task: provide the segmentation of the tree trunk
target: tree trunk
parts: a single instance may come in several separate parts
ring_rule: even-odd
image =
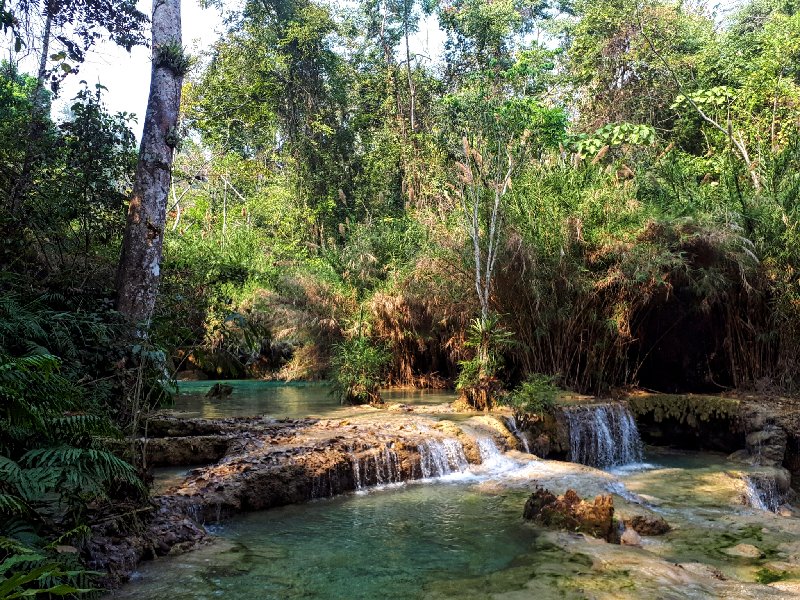
[[[42,135],[43,125],[49,109],[49,99],[44,89],[52,30],[53,19],[55,10],[51,2],[47,2],[45,6],[46,18],[42,38],[42,46],[33,98],[22,169],[10,193],[10,208],[13,216],[18,217],[26,194],[31,182],[31,174],[35,160],[35,147]]]
[[[406,57],[406,67],[408,84],[410,101],[409,112],[410,128],[412,134],[416,132],[416,90],[412,75],[411,60],[409,38],[409,29],[410,9],[409,4],[412,0],[405,0],[404,7],[404,30]]]
[[[127,221],[117,279],[117,307],[120,312],[138,325],[140,334],[146,333],[154,309],[159,281],[167,203],[170,186],[174,146],[177,142],[177,125],[183,76],[185,69],[181,39],[180,0],[153,0],[152,31],[153,61],[150,90],[133,192],[128,208]]]

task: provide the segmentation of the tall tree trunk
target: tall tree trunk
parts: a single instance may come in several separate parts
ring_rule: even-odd
[[[49,108],[48,98],[44,88],[47,71],[47,63],[52,32],[52,26],[55,9],[52,2],[46,2],[45,7],[46,16],[42,37],[42,46],[32,104],[22,168],[19,176],[13,186],[10,193],[10,208],[13,216],[19,216],[25,196],[29,189],[35,158],[35,147],[42,134],[43,124]]]
[[[405,0],[404,5],[404,30],[406,57],[406,68],[410,100],[409,112],[410,128],[412,134],[416,132],[416,90],[412,75],[411,58],[409,38],[410,2],[413,0]]]
[[[153,0],[152,27],[153,60],[150,90],[133,192],[129,206],[117,281],[117,308],[124,315],[144,329],[139,329],[140,334],[146,333],[154,309],[159,281],[168,195],[170,187],[174,147],[177,142],[177,126],[183,76],[185,69],[181,38],[180,0]]]

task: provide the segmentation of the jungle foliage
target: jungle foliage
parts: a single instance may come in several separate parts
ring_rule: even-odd
[[[585,0],[569,3],[523,0],[364,1],[337,13],[325,0],[246,1],[235,6],[209,1],[225,13],[226,31],[198,57],[178,53],[185,86],[169,197],[157,308],[146,338],[134,336],[114,308],[114,280],[136,162],[131,114],[108,114],[101,87],[85,86],[62,117],[51,116],[51,100],[101,32],[125,47],[141,42],[144,18],[130,2],[45,3],[11,2],[0,5],[0,25],[13,53],[0,67],[0,465],[0,590],[92,587],[56,546],[79,546],[90,513],[128,493],[139,498],[135,454],[112,455],[103,440],[136,431],[141,418],[167,393],[173,372],[191,369],[215,377],[333,378],[343,400],[374,401],[380,385],[458,386],[466,400],[481,409],[506,396],[520,415],[546,410],[555,386],[583,393],[606,393],[618,386],[638,385],[664,392],[708,392],[731,388],[797,391],[800,360],[800,12],[791,0],[752,0],[721,16],[700,2]],[[436,21],[445,41],[438,57],[420,49],[418,32]],[[42,50],[37,71],[27,75],[13,62],[14,52]],[[10,584],[21,563],[35,578]]]
[[[514,343],[491,349],[504,365],[498,386],[512,384],[532,373],[547,374],[563,387],[594,394],[634,383],[669,390],[747,387],[793,389],[796,384],[798,130],[797,17],[793,5],[759,0],[721,18],[702,5],[614,0],[559,6],[531,3],[366,4],[337,18],[326,5],[299,0],[268,10],[258,3],[230,15],[229,30],[201,58],[185,87],[185,127],[193,134],[178,157],[165,274],[170,282],[160,303],[170,324],[177,309],[187,316],[182,355],[202,371],[225,372],[202,351],[221,315],[260,305],[222,335],[242,336],[242,329],[258,322],[265,344],[290,344],[294,357],[278,365],[256,343],[232,357],[236,372],[324,378],[332,349],[353,338],[345,325],[364,310],[372,340],[393,352],[386,382],[419,385],[461,384],[471,394],[495,376],[486,347],[469,343],[472,318],[510,332]],[[405,48],[428,13],[437,15],[446,41],[438,61]],[[683,352],[692,332],[702,331],[704,341]]]

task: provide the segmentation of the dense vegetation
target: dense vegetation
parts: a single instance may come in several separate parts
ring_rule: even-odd
[[[343,343],[365,335],[392,353],[389,383],[443,385],[500,386],[536,373],[554,377],[560,386],[591,393],[636,383],[659,389],[792,388],[796,385],[798,127],[798,17],[792,3],[754,2],[722,20],[703,6],[618,1],[575,3],[569,8],[522,2],[457,2],[428,6],[408,2],[368,4],[338,17],[322,2],[251,3],[230,16],[229,31],[198,60],[185,86],[183,120],[187,133],[177,159],[159,312],[171,336],[159,338],[206,374],[322,378]],[[446,38],[443,57],[431,59],[413,52],[413,33],[432,10]]]
[[[344,400],[377,401],[380,383],[456,387],[474,407],[488,406],[510,387],[526,381],[509,400],[520,414],[545,410],[554,385],[592,394],[634,384],[668,391],[737,388],[796,390],[799,370],[800,13],[792,0],[752,0],[723,18],[701,4],[607,0],[552,4],[527,0],[365,1],[337,14],[324,0],[246,0],[241,7],[224,6],[227,31],[199,57],[186,57],[180,47],[157,47],[156,60],[184,78],[180,131],[170,132],[176,151],[168,200],[159,293],[152,322],[134,327],[115,308],[115,279],[137,161],[130,114],[108,114],[101,87],[83,89],[64,116],[51,115],[51,101],[64,77],[73,77],[99,31],[128,48],[141,42],[144,17],[129,3],[1,3],[0,24],[13,51],[40,53],[39,70],[29,75],[7,60],[0,68],[0,598],[35,583],[56,593],[89,586],[69,549],[79,544],[93,513],[119,510],[121,496],[141,497],[136,455],[115,456],[106,440],[137,430],[140,417],[165,397],[174,372],[192,370],[219,377],[332,378]],[[446,37],[442,57],[423,56],[414,39],[422,24],[436,21]],[[9,579],[21,563],[33,578]]]

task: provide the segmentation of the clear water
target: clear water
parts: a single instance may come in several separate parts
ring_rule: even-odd
[[[255,380],[233,380],[229,381],[201,381],[179,382],[179,391],[172,406],[165,407],[170,411],[185,417],[216,418],[256,416],[266,415],[280,418],[326,417],[353,411],[352,407],[343,407],[330,393],[330,386],[322,383],[290,383]],[[456,395],[452,392],[420,390],[387,390],[381,393],[386,402],[400,402],[408,404],[438,404],[452,402]],[[232,395],[216,398],[209,398],[204,395],[216,383],[230,385],[233,389]]]
[[[367,599],[492,598],[544,600],[550,598],[795,598],[756,582],[758,570],[768,568],[790,580],[800,581],[800,528],[798,521],[739,505],[743,482],[730,471],[736,467],[719,455],[670,453],[648,456],[648,463],[608,472],[552,461],[539,461],[520,454],[498,455],[490,447],[483,448],[488,464],[438,480],[385,486],[381,489],[269,511],[240,516],[216,530],[221,541],[193,553],[144,564],[135,581],[115,596],[147,600],[164,598]],[[621,515],[643,503],[666,518],[676,528],[664,537],[645,538],[643,549],[618,546],[572,534],[542,531],[521,520],[525,497],[537,482],[559,493],[572,486],[584,497],[611,490]],[[727,556],[724,549],[741,543],[754,544],[766,554],[761,560]]]
[[[229,544],[186,555],[173,563],[168,582],[158,570],[144,568],[137,586],[127,597],[144,598],[306,598],[422,598],[428,584],[456,577],[476,576],[507,567],[516,556],[531,548],[534,542],[531,531],[521,526],[520,503],[525,501],[522,493],[498,496],[479,493],[454,483],[433,485],[417,484],[380,492],[342,497],[242,516],[218,531]]]

